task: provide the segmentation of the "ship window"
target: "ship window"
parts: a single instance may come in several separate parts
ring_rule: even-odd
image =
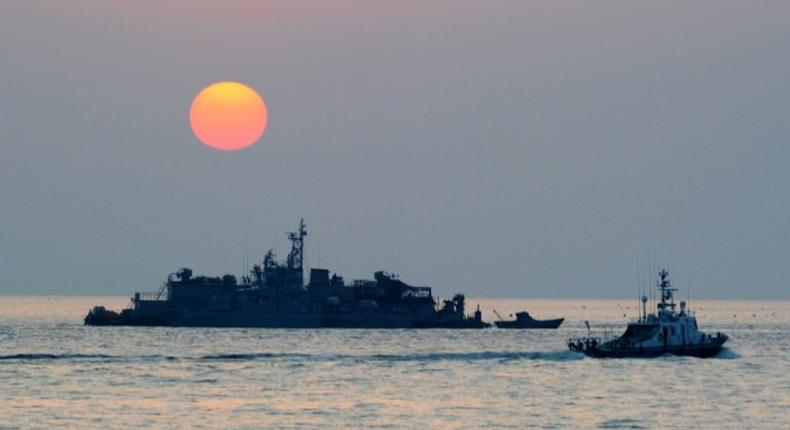
[[[628,339],[632,339],[638,341],[644,341],[653,337],[657,332],[659,328],[658,325],[647,325],[633,324],[628,326],[626,332],[623,334],[623,338]]]

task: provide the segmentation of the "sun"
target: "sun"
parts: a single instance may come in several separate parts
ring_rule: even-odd
[[[265,131],[268,120],[268,111],[263,99],[253,88],[242,83],[230,81],[224,81],[212,84],[204,88],[195,97],[190,108],[190,121],[193,132],[198,139],[206,145],[219,150],[234,151],[251,146],[261,138]]]

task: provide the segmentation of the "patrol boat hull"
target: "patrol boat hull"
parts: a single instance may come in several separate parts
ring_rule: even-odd
[[[591,347],[587,348],[577,349],[571,348],[571,350],[584,353],[587,356],[595,358],[655,358],[664,355],[687,356],[702,358],[708,358],[716,356],[723,348],[723,344],[726,342],[726,338],[719,340],[707,345],[689,345],[677,347],[655,348],[640,348],[624,350],[615,350]]]

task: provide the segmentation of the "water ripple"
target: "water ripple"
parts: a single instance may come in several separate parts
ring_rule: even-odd
[[[429,353],[353,355],[349,354],[313,354],[291,353],[239,353],[213,354],[194,357],[187,356],[179,357],[160,355],[117,355],[66,353],[62,354],[42,353],[23,353],[0,356],[0,361],[77,360],[123,361],[162,361],[166,360],[201,361],[255,361],[278,360],[326,362],[351,360],[358,362],[408,362],[463,361],[508,360],[516,361],[523,360],[564,361],[580,360],[584,358],[581,354],[567,351],[528,352],[514,351],[482,351],[478,352],[451,352]]]

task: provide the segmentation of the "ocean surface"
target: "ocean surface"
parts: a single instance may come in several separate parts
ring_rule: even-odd
[[[732,338],[717,358],[593,359],[567,351],[566,338],[586,335],[584,321],[617,335],[637,312],[636,303],[614,300],[469,300],[470,306],[480,302],[486,320],[493,320],[492,308],[504,315],[526,308],[537,318],[567,317],[559,330],[323,330],[85,327],[81,320],[89,308],[100,303],[119,310],[129,302],[124,297],[0,297],[0,428],[165,428],[401,428],[405,429],[562,428],[790,428],[790,301],[699,301],[692,303],[703,332],[725,331]]]

